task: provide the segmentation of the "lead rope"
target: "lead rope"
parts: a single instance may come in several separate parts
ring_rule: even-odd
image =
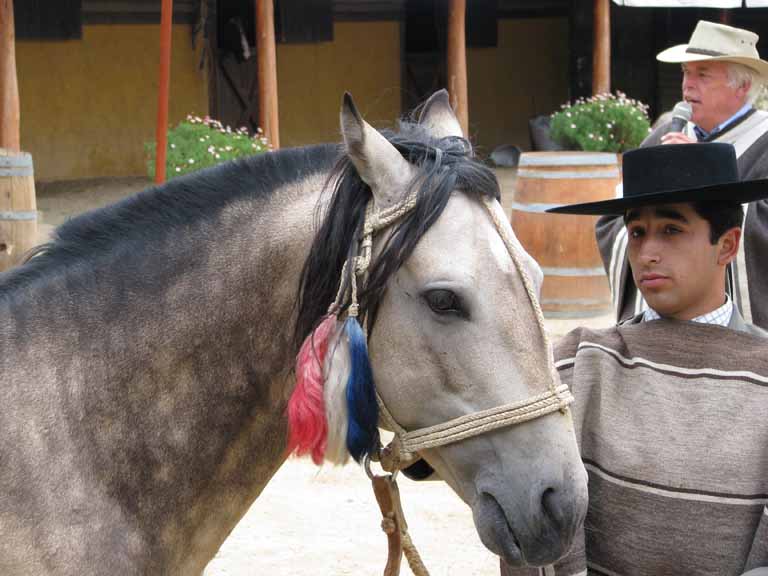
[[[374,493],[382,515],[381,527],[388,539],[388,557],[383,576],[398,576],[400,572],[400,563],[404,554],[414,576],[429,576],[429,572],[423,562],[417,549],[410,536],[402,508],[399,489],[396,480],[397,472],[385,475],[374,475],[370,468],[370,459],[365,459],[365,466],[366,472],[371,480]]]
[[[371,457],[366,455],[364,464],[383,516],[382,527],[388,538],[388,558],[384,576],[395,576],[399,574],[401,557],[404,553],[414,576],[430,576],[408,533],[396,480],[397,472],[417,459],[419,451],[455,442],[499,428],[521,423],[559,410],[565,413],[573,398],[567,386],[555,384],[555,368],[551,367],[547,391],[524,400],[470,414],[436,425],[408,432],[398,424],[376,391],[377,402],[384,420],[394,433],[394,439],[385,447],[381,447],[373,456],[389,474],[383,476],[372,474],[370,467]],[[340,286],[335,300],[329,308],[329,313],[335,313],[340,307],[349,288],[351,302],[347,312],[351,318],[359,315],[357,276],[366,277],[372,256],[373,234],[392,225],[415,207],[417,196],[414,192],[404,202],[378,213],[374,212],[372,199],[366,207],[362,237],[358,255],[351,258],[353,268],[348,287],[345,281],[349,260],[344,264]],[[550,349],[543,316],[532,282],[523,265],[518,250],[501,219],[495,198],[482,197],[483,204],[514,263],[533,307],[545,348]]]

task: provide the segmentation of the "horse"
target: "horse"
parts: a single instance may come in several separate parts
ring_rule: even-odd
[[[520,247],[498,202],[499,190],[492,172],[476,159],[462,133],[444,90],[432,96],[412,121],[403,121],[398,132],[380,132],[367,124],[347,95],[340,111],[343,142],[277,151],[191,173],[68,221],[25,264],[0,275],[0,573],[4,575],[199,574],[290,452],[288,407],[297,389],[294,357],[326,318],[347,316],[358,332],[326,342],[333,350],[333,373],[363,369],[370,380],[345,409],[328,400],[324,435],[312,448],[315,456],[333,461],[364,460],[376,451],[377,424],[421,430],[522,403],[552,386],[553,363],[535,296],[542,273]],[[586,511],[586,480],[567,407],[563,403],[517,425],[501,424],[419,448],[418,452],[471,508],[482,543],[512,565],[544,565],[566,553]],[[393,224],[371,234],[363,231],[367,218],[401,208],[406,197],[410,203]],[[355,264],[367,233],[370,267],[355,285],[349,261]],[[360,394],[368,404],[359,416]]]

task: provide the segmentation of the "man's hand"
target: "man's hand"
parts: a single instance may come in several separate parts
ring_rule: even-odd
[[[698,141],[696,139],[692,138],[681,132],[669,132],[661,137],[661,145],[672,144],[684,144],[695,143]]]

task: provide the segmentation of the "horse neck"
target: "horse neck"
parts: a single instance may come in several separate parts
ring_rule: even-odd
[[[68,404],[55,407],[63,412],[46,418],[65,423],[74,413],[82,416],[67,441],[95,476],[95,493],[110,492],[124,510],[136,511],[138,522],[156,537],[173,526],[172,558],[163,559],[163,570],[173,564],[183,573],[200,571],[285,458],[285,403],[292,387],[292,326],[300,270],[311,243],[314,210],[325,176],[319,174],[274,192],[268,200],[256,201],[242,199],[223,209],[217,217],[177,230],[140,252],[129,242],[97,261],[73,265],[46,282],[36,282],[17,300],[25,320],[13,324],[14,308],[10,307],[11,327],[0,331],[0,342],[25,342],[25,356],[47,359],[39,365],[20,367],[14,374],[12,362],[0,363],[9,382],[64,391]],[[196,556],[186,555],[188,542],[195,542]],[[123,474],[126,464],[137,474]],[[136,498],[143,500],[137,512]]]

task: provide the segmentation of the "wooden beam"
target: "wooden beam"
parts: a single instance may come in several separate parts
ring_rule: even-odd
[[[465,136],[469,136],[468,129],[468,101],[466,55],[465,22],[466,12],[466,0],[449,0],[448,15],[447,58],[447,74],[448,88],[451,104],[456,114],[463,132]]]
[[[258,61],[259,111],[259,121],[265,136],[273,149],[279,149],[278,89],[277,84],[277,75],[273,0],[256,0],[256,45]]]
[[[610,92],[611,88],[610,83],[611,53],[610,34],[611,36],[610,19],[610,0],[594,0],[594,33],[593,56],[593,75],[592,90],[593,94],[604,93]]]
[[[0,0],[0,147],[15,152],[20,152],[20,112],[15,55],[15,40],[13,0]]]
[[[172,0],[162,0],[161,11],[160,42],[159,84],[158,97],[158,107],[156,131],[156,150],[155,183],[163,183],[166,178],[166,164],[167,142],[168,116],[171,51],[172,13]]]

